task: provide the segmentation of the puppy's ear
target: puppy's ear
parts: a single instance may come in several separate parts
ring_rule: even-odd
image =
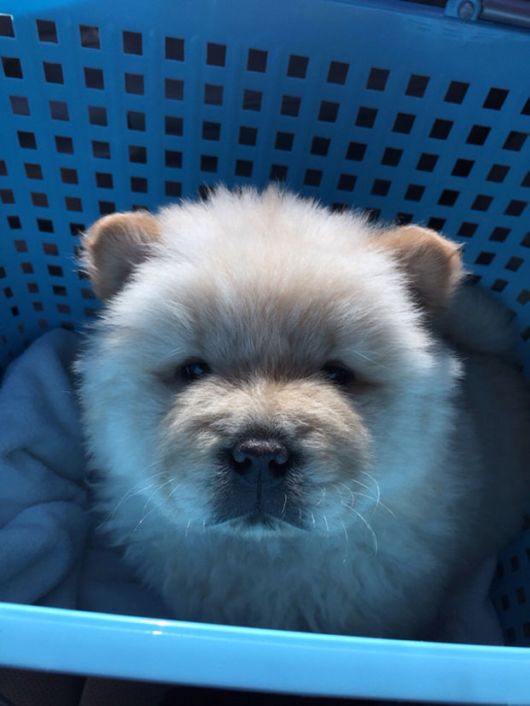
[[[430,229],[413,225],[409,225],[383,232],[376,241],[378,245],[395,256],[397,263],[407,274],[411,288],[426,309],[433,311],[446,307],[463,274],[461,255],[461,247]]]
[[[160,238],[159,223],[155,217],[144,211],[117,213],[102,217],[88,231],[83,240],[83,261],[91,280],[96,295],[104,299],[110,298],[120,290],[135,266],[148,257],[152,246]]]

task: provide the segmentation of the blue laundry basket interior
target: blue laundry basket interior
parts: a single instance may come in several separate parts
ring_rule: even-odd
[[[404,1],[260,0],[218,3],[211,0],[180,0],[151,3],[140,0],[4,0],[0,6],[0,364],[4,365],[41,332],[52,327],[76,328],[95,315],[98,305],[87,281],[74,265],[81,232],[103,213],[140,208],[155,209],[167,202],[198,195],[214,183],[264,185],[274,179],[339,209],[352,206],[369,210],[372,219],[423,223],[465,244],[465,261],[474,279],[503,300],[516,314],[519,352],[528,372],[530,363],[530,228],[528,218],[530,187],[530,33],[444,17],[443,7],[424,7]],[[529,540],[523,537],[501,561],[494,597],[509,643],[530,644],[530,614],[524,586],[530,586]]]

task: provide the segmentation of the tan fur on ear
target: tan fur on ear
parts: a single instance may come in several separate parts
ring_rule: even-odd
[[[408,225],[385,232],[378,237],[377,244],[395,255],[399,264],[407,273],[411,287],[418,296],[423,306],[431,310],[436,310],[447,306],[451,296],[463,276],[461,256],[461,247],[430,229],[412,225]]]
[[[91,280],[95,293],[101,298],[106,299],[117,293],[130,275],[134,267],[148,257],[150,245],[159,238],[159,223],[155,217],[144,211],[117,213],[102,217],[89,229],[83,241],[85,266]]]

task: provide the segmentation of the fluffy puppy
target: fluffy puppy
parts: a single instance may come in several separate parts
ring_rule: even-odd
[[[433,232],[416,226],[378,230],[354,213],[338,214],[272,187],[264,192],[218,190],[207,202],[185,203],[152,215],[140,212],[105,216],[90,229],[84,240],[86,270],[107,307],[90,335],[78,366],[89,449],[101,476],[97,498],[108,532],[143,579],[160,591],[178,619],[361,635],[405,637],[426,637],[450,584],[501,546],[518,527],[530,482],[525,467],[524,397],[518,374],[493,356],[507,348],[504,314],[482,299],[479,309],[468,291],[463,302],[473,314],[468,320],[456,304],[455,337],[463,329],[467,364],[432,331],[437,317],[446,335],[452,333],[451,312],[443,314],[462,274],[459,247]],[[484,321],[502,333],[483,333]]]

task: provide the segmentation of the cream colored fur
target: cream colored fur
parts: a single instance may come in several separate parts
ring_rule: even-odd
[[[91,332],[78,366],[89,449],[101,476],[98,497],[106,528],[143,579],[160,591],[178,619],[351,634],[405,637],[426,636],[451,583],[507,541],[519,526],[530,485],[527,470],[526,400],[519,374],[495,358],[474,351],[474,341],[458,317],[458,300],[438,325],[445,335],[452,333],[451,311],[455,312],[454,337],[467,351],[458,355],[441,340],[409,291],[407,274],[379,239],[383,234],[355,214],[337,214],[272,188],[264,193],[219,191],[207,202],[171,207],[158,214],[159,232],[148,253],[118,294],[109,299],[103,316]],[[281,429],[303,455],[304,463],[296,470],[298,486],[286,502],[300,503],[302,528],[279,522],[274,529],[237,522],[215,523],[215,496],[223,482],[216,460],[216,453],[254,423]],[[365,384],[347,394],[324,379],[319,370],[328,360],[340,361],[354,369]],[[192,356],[209,362],[213,375],[187,386],[170,382],[172,371]],[[489,326],[489,304],[481,302],[480,315]],[[498,349],[507,350],[504,330]]]

